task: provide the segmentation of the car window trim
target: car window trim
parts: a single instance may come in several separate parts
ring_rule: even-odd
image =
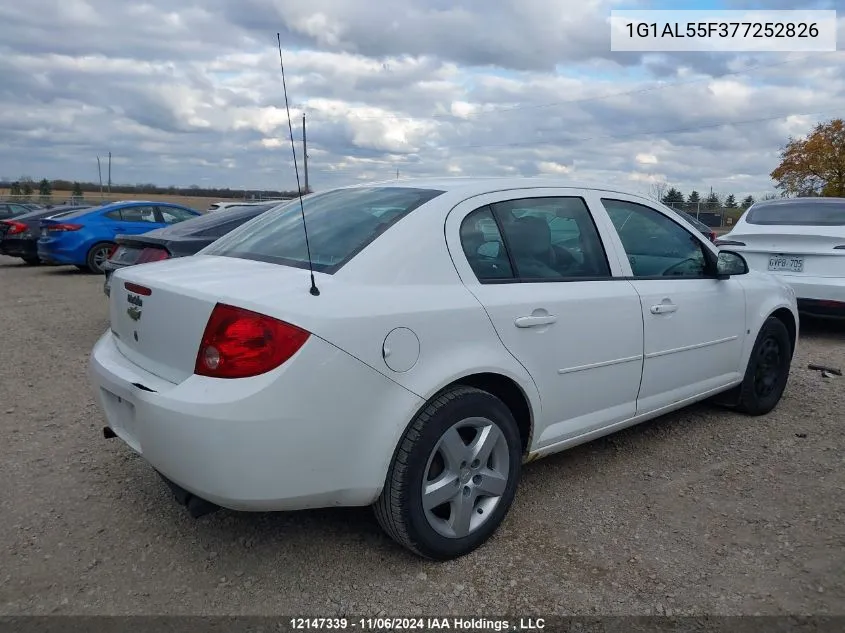
[[[576,277],[554,278],[528,278],[524,279],[512,278],[490,279],[478,280],[480,284],[485,285],[491,284],[498,285],[511,283],[551,283],[558,282],[562,283],[587,282],[642,281],[693,280],[714,280],[718,279],[716,274],[701,276],[641,276],[641,277],[625,275],[605,277]]]

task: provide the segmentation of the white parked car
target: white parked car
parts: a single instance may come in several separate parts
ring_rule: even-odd
[[[716,244],[742,254],[752,269],[767,271],[780,277],[794,289],[800,310],[809,314],[845,317],[845,198],[792,198],[757,202],[746,211],[731,231],[717,240]]]
[[[788,287],[771,275],[749,272],[742,257],[716,248],[691,225],[663,205],[617,191],[571,187],[550,179],[446,179],[359,186],[310,195],[304,202],[316,292],[312,288],[299,201],[266,212],[191,257],[118,269],[114,274],[110,304],[111,327],[94,346],[89,373],[107,422],[106,436],[117,436],[151,463],[196,516],[218,506],[249,512],[374,504],[379,523],[396,541],[425,557],[448,560],[482,545],[503,520],[514,498],[522,464],[719,394],[724,402],[755,416],[775,408],[786,384],[798,329],[796,301]]]

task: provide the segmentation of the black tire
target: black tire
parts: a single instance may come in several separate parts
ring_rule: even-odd
[[[502,401],[488,392],[466,386],[457,386],[441,392],[415,418],[400,441],[389,469],[384,489],[374,506],[376,517],[384,531],[397,542],[420,556],[436,560],[448,560],[470,553],[489,539],[504,519],[514,498],[521,471],[522,459],[522,445],[519,430],[511,412]],[[423,485],[434,468],[435,452],[445,434],[459,424],[469,424],[471,418],[484,418],[484,432],[494,433],[493,426],[501,433],[495,449],[494,461],[463,463],[459,478],[455,479],[455,490],[466,494],[472,487],[471,500],[463,506],[471,508],[469,515],[474,518],[488,510],[487,518],[465,536],[445,536],[432,526],[432,521],[446,526],[450,521],[432,517],[435,510],[442,511],[448,504],[450,517],[454,511],[450,501],[426,512],[423,505]],[[499,486],[505,478],[502,495],[488,496],[475,492],[475,486],[483,480],[472,472],[487,472],[487,466],[495,469],[507,459],[507,476],[498,478]],[[472,438],[462,438],[466,449],[470,449]],[[445,460],[440,476],[446,476],[448,470]],[[455,502],[461,496],[456,491]]]
[[[41,261],[38,257],[24,257],[20,259],[22,259],[26,265],[33,266],[35,266],[40,265]]]
[[[103,265],[107,256],[108,252],[114,244],[107,242],[99,242],[90,248],[86,257],[86,265],[83,269],[95,274],[104,274]],[[106,258],[102,259],[101,258],[104,253]]]
[[[773,410],[780,400],[788,380],[793,351],[793,346],[786,326],[777,317],[769,317],[760,329],[750,356],[743,382],[740,387],[739,401],[736,410],[755,416],[766,414]]]

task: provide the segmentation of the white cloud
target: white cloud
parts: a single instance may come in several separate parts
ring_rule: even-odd
[[[635,158],[636,162],[641,165],[654,165],[658,163],[658,159],[657,156],[651,153],[638,153]]]
[[[566,165],[551,161],[540,161],[537,166],[541,174],[563,175],[570,174],[572,170],[572,168]]]

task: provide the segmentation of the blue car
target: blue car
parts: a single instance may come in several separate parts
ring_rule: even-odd
[[[118,234],[135,235],[171,225],[201,215],[197,210],[170,203],[138,201],[123,201],[80,210],[54,219],[45,219],[40,222],[41,235],[37,246],[38,258],[45,263],[64,265],[76,265],[79,269],[102,274],[103,266],[115,244],[115,238]]]

